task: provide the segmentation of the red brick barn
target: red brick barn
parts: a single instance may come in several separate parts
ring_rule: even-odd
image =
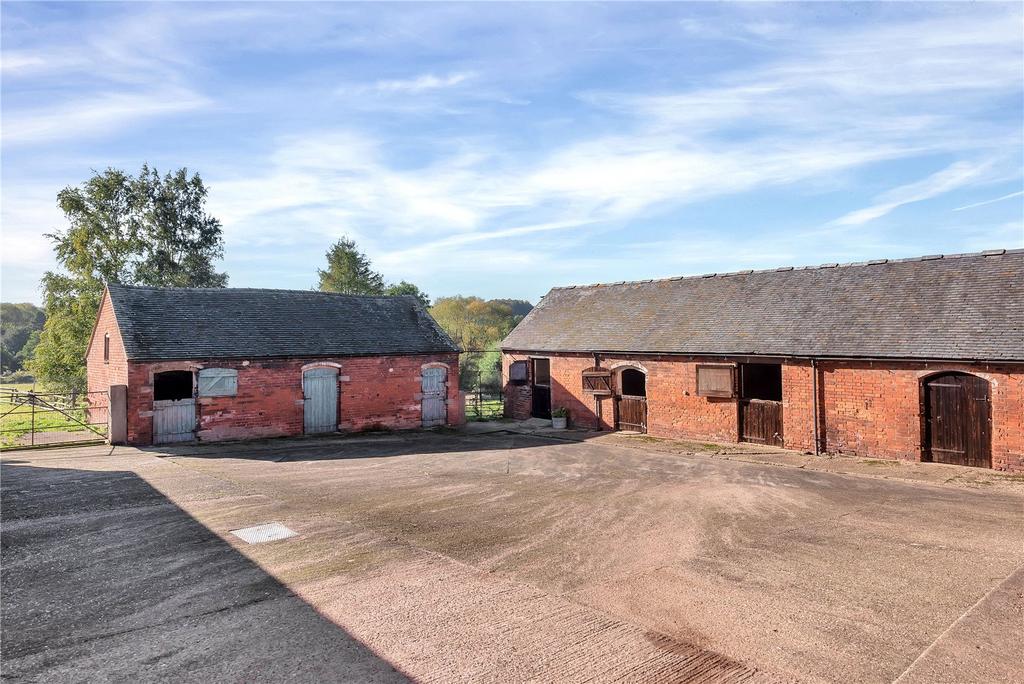
[[[607,430],[634,430],[665,437],[763,443],[801,450],[961,464],[1024,472],[1024,250],[995,250],[985,253],[744,272],[552,289],[502,343],[507,415],[516,418],[549,416],[552,407],[567,407],[574,426]]]
[[[104,294],[87,355],[89,390],[96,391],[124,385],[127,423],[123,440],[136,445],[194,440],[215,440],[308,434],[341,430],[398,429],[461,423],[462,413],[458,383],[458,349],[415,298],[342,295],[309,291],[125,287],[111,285]]]

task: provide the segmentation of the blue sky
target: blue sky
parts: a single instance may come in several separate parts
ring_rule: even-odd
[[[164,171],[184,165],[201,173],[210,188],[209,209],[224,223],[227,271],[233,286],[309,288],[329,244],[344,233],[355,238],[389,280],[412,280],[433,296],[468,294],[536,299],[553,285],[1024,246],[1022,181],[1024,74],[1020,4],[299,4],[3,3],[2,8],[2,299],[39,302],[38,279],[53,263],[45,233],[62,224],[55,192],[109,165],[135,171],[146,161]]]

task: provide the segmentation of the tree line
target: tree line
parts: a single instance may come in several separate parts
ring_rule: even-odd
[[[382,274],[374,270],[370,259],[360,251],[354,241],[348,238],[341,238],[326,252],[327,268],[319,270],[319,290],[355,294],[384,295],[410,295],[419,299],[438,323],[461,349],[468,353],[460,359],[460,387],[470,391],[481,386],[496,386],[500,381],[500,355],[498,344],[533,307],[526,300],[500,299],[485,300],[479,297],[459,295],[439,298],[431,304],[429,296],[414,284],[403,280],[395,284],[387,284]]]
[[[30,303],[1,303],[0,308],[0,374],[15,381],[25,374],[25,362],[32,357],[34,349],[38,344],[46,316],[42,309]]]
[[[46,272],[42,278],[43,310],[28,304],[3,304],[0,327],[3,336],[3,374],[26,369],[46,388],[59,391],[83,390],[86,385],[85,354],[105,284],[169,287],[227,287],[228,275],[217,270],[214,264],[223,257],[224,245],[221,222],[206,211],[207,188],[199,175],[184,168],[162,175],[145,164],[136,176],[114,168],[95,173],[80,186],[70,186],[58,192],[57,201],[68,225],[49,234],[60,269]],[[533,306],[528,301],[457,296],[432,300],[416,284],[403,280],[390,284],[350,237],[342,237],[325,252],[326,267],[318,270],[317,288],[323,291],[370,295],[416,297],[460,347],[466,350],[490,350],[487,355],[469,356],[463,363],[464,378],[482,371],[494,376],[497,344]]]

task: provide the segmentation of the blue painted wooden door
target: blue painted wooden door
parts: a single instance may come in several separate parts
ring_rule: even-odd
[[[195,440],[196,419],[195,398],[173,400],[156,400],[152,403],[154,408],[153,419],[153,443],[158,444]]]
[[[338,371],[334,368],[313,368],[304,372],[303,377],[304,405],[304,433],[311,434],[337,431],[338,421]]]
[[[446,385],[447,369],[434,367],[423,369],[421,376],[422,398],[421,403],[422,427],[443,426],[447,421],[447,390]]]

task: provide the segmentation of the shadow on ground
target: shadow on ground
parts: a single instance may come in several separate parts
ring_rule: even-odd
[[[176,681],[406,681],[404,676],[353,637],[322,616],[267,573],[132,472],[39,468],[8,461],[2,463],[2,623],[3,679],[10,681],[89,681],[101,672],[106,679],[125,681],[165,679]]]
[[[479,435],[450,430],[438,431],[413,430],[404,432],[382,432],[343,434],[333,433],[319,437],[294,438],[290,437],[272,439],[230,442],[194,443],[145,447],[138,450],[157,456],[236,459],[284,462],[398,457],[477,452],[482,449]],[[531,448],[553,443],[563,443],[568,440],[543,435],[521,434],[505,431],[487,433],[488,442],[500,450]]]

